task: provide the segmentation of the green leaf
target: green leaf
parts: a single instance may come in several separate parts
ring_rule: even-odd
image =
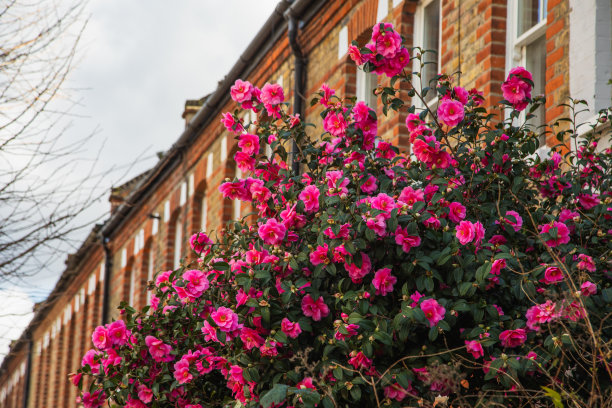
[[[292,389],[291,392],[301,397],[304,404],[308,407],[314,407],[314,405],[319,403],[322,397],[315,391],[311,389],[306,388],[304,389]]]
[[[361,397],[361,390],[359,386],[356,386],[354,384],[350,391],[351,397],[356,401],[360,401]]]
[[[286,399],[287,393],[289,386],[284,384],[275,384],[273,388],[269,391],[260,399],[260,403],[263,408],[268,408],[274,404],[280,404]]]
[[[550,397],[552,401],[556,408],[564,408],[564,404],[562,403],[562,399],[560,394],[556,391],[550,388],[543,386],[540,387],[545,391],[546,395]]]
[[[459,292],[460,296],[465,296],[469,290],[473,287],[472,284],[472,282],[462,282],[459,286]]]

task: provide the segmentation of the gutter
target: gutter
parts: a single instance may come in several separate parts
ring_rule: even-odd
[[[25,377],[23,407],[24,408],[28,408],[29,398],[30,383],[30,379],[32,360],[32,355],[33,351],[31,335],[28,335],[27,342],[28,346],[27,357]]]
[[[304,116],[303,99],[307,64],[307,60],[297,40],[298,32],[301,24],[297,21],[295,8],[301,1],[294,1],[291,6],[285,11],[284,16],[288,21],[288,37],[290,46],[295,60],[294,69],[294,88],[293,93],[294,97],[293,108],[294,114],[299,114],[303,121]],[[298,158],[298,148],[296,140],[293,140],[292,149],[292,170],[294,175],[299,175],[300,171],[300,162]],[[307,3],[306,0],[300,3]]]
[[[110,292],[110,283],[112,275],[112,266],[113,262],[111,253],[108,244],[110,240],[105,235],[100,234],[99,236],[102,243],[103,248],[104,252],[104,266],[105,264],[104,273],[104,284],[102,296],[102,312],[101,325],[104,325],[109,322],[109,314]]]

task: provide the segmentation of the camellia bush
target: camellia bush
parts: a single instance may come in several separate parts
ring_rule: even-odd
[[[610,263],[612,225],[611,150],[598,148],[598,143],[609,143],[610,109],[599,112],[597,125],[579,137],[573,120],[548,125],[549,138],[561,142],[546,154],[539,150],[538,134],[544,132],[529,125],[532,113],[545,101],[532,93],[532,75],[522,67],[513,68],[502,86],[501,119],[482,108],[483,94],[453,85],[453,76],[438,75],[429,87],[408,87],[410,100],[422,100],[423,109],[416,109],[398,89],[421,74],[407,69],[426,52],[419,49],[407,50],[391,24],[375,25],[371,41],[365,47],[351,46],[349,54],[364,70],[389,77],[376,91],[386,115],[389,111],[406,111],[411,153],[403,153],[377,135],[377,114],[364,103],[338,96],[325,84],[311,103],[322,105],[323,133],[290,113],[281,86],[268,83],[260,89],[238,79],[230,94],[241,108],[222,117],[225,125],[239,139],[235,162],[247,178],[226,181],[219,188],[225,197],[250,202],[253,212],[240,221],[230,223],[214,242],[202,231],[189,241],[198,260],[156,275],[151,305],[140,311],[121,304],[122,319],[95,329],[92,349],[83,357],[82,368],[71,380],[83,390],[80,399],[86,408],[102,406],[199,408],[204,407],[451,407],[612,407],[611,374],[612,273]],[[241,123],[242,109],[256,112],[256,123]],[[437,93],[437,108],[424,103],[426,93]],[[574,115],[585,105],[573,100],[568,110]],[[292,171],[293,159],[300,163],[299,175]],[[288,150],[295,141],[295,156]]]

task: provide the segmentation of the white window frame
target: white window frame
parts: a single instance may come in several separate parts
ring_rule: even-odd
[[[177,269],[180,265],[180,262],[182,250],[182,237],[183,233],[182,228],[182,220],[177,219],[175,226],[175,231],[174,254],[174,260],[173,269]]]
[[[506,53],[506,67],[505,71],[507,76],[512,68],[519,66],[527,67],[527,47],[546,35],[547,22],[546,11],[546,6],[547,0],[542,0],[539,6],[539,14],[544,15],[541,21],[519,36],[518,35],[518,12],[519,0],[508,0],[507,8]],[[522,111],[519,120],[522,124],[525,118],[525,111]],[[542,146],[538,150],[543,149],[547,146]],[[545,152],[536,152],[538,153],[546,153]]]
[[[362,69],[358,68],[356,75],[356,93],[357,101],[362,101],[366,103],[369,107],[375,110],[377,109],[377,97],[373,93],[374,89],[378,86],[378,76],[374,73],[370,72],[369,74]]]
[[[435,0],[421,0],[417,6],[414,17],[414,30],[413,37],[414,41],[413,45],[423,48],[424,41],[425,37],[424,33],[425,23],[425,8]],[[437,62],[439,71],[442,65],[441,62],[442,24],[443,17],[442,10],[442,1],[440,0],[439,5],[440,8],[439,13],[440,17],[438,31],[439,31],[438,36]],[[429,92],[434,92],[434,96],[427,101],[429,107],[433,110],[436,108],[438,100],[437,94],[434,89]],[[429,84],[421,85],[421,78],[414,76],[412,81],[416,89],[420,90],[425,87],[429,86]],[[413,97],[413,105],[418,109],[424,110],[425,106],[418,96]],[[415,72],[420,70],[420,61],[414,58],[412,70]]]

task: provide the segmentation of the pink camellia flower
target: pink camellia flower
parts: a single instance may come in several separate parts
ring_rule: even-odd
[[[254,171],[256,162],[255,158],[250,155],[245,153],[239,150],[234,156],[234,160],[239,169],[244,173],[246,173]]]
[[[251,156],[256,154],[259,152],[260,146],[259,137],[256,135],[246,133],[239,136],[238,146],[244,154]]]
[[[211,246],[213,242],[204,232],[199,232],[192,235],[190,239],[190,247],[199,255],[203,254],[207,254],[210,252]]]
[[[424,192],[420,189],[414,189],[409,186],[403,189],[398,198],[398,201],[407,205],[411,208],[418,201],[425,201]]]
[[[321,86],[320,92],[324,93],[323,94],[322,99],[321,97],[320,103],[325,106],[328,107],[330,103],[330,98],[335,94],[335,90],[329,87],[328,83],[323,83]]]
[[[140,384],[137,388],[137,393],[138,397],[143,403],[147,404],[151,402],[153,397],[153,393],[152,390],[143,384]]]
[[[587,271],[591,272],[595,272],[596,270],[596,266],[592,258],[592,257],[589,256],[585,254],[579,254],[578,257],[580,260],[578,263],[577,267],[578,269]]]
[[[147,407],[143,402],[136,398],[129,397],[124,407],[125,408],[147,408]]]
[[[322,297],[318,297],[315,301],[309,293],[302,300],[301,306],[304,315],[311,318],[315,321],[320,321],[324,317],[326,317],[329,313],[329,308],[325,303]]]
[[[84,392],[79,401],[83,404],[84,408],[98,408],[104,405],[106,398],[105,394],[102,390],[98,390],[92,393]]]
[[[283,88],[278,84],[274,84],[266,83],[261,90],[261,99],[264,104],[273,105],[281,104],[284,100],[284,95]]]
[[[555,266],[554,266],[546,268],[544,275],[544,278],[540,280],[543,283],[548,284],[546,285],[556,284],[560,282],[564,279],[563,274],[561,269]]]
[[[330,263],[330,259],[328,257],[329,248],[327,242],[322,246],[318,245],[316,249],[310,255],[310,260],[313,265],[317,265],[322,264],[326,265]]]
[[[510,330],[506,330],[499,334],[499,338],[501,342],[503,347],[513,348],[522,345],[526,340],[526,334],[525,329],[520,328],[518,329]]]
[[[250,328],[244,327],[241,331],[240,336],[245,348],[248,350],[250,350],[257,347],[257,348],[264,344],[264,339],[260,336],[256,330]]]
[[[410,294],[410,299],[414,302],[410,305],[412,308],[416,308],[418,305],[419,300],[423,297],[425,296],[421,294],[417,291],[415,291],[411,296]]]
[[[312,184],[305,187],[303,191],[299,195],[299,199],[304,202],[304,211],[311,213],[319,211],[319,202],[320,190],[314,185]]]
[[[112,344],[120,346],[126,344],[128,337],[128,332],[126,328],[125,322],[121,320],[118,320],[113,322],[108,325],[108,336],[110,339]]]
[[[251,184],[249,188],[253,201],[258,204],[266,203],[269,198],[271,197],[271,193],[269,189],[265,185],[263,180],[257,179],[253,179]]]
[[[82,377],[82,373],[72,373],[70,374],[69,375],[70,381],[74,386],[78,387],[80,382],[81,382]]]
[[[375,192],[378,188],[376,176],[370,175],[364,182],[360,187],[361,191],[367,194],[371,194]]]
[[[244,197],[247,193],[245,187],[244,180],[236,182],[227,182],[223,183],[219,186],[219,190],[222,194],[224,198],[235,199],[239,199],[237,198]]]
[[[420,307],[424,313],[430,324],[430,327],[434,327],[439,321],[443,319],[446,311],[444,307],[439,304],[435,299],[430,298],[425,300],[421,302]]]
[[[362,266],[360,267],[353,263],[346,263],[345,266],[353,283],[361,283],[362,279],[369,273],[371,272],[371,261],[368,255],[362,252],[361,254]]]
[[[324,119],[323,124],[324,130],[328,132],[333,136],[344,136],[348,125],[342,113],[340,112],[329,111]]]
[[[500,275],[501,269],[505,268],[507,264],[506,260],[504,259],[498,259],[494,261],[493,261],[490,273],[494,275]]]
[[[174,359],[170,352],[172,351],[172,347],[166,344],[161,340],[158,339],[153,336],[147,336],[145,339],[145,343],[147,346],[151,355],[155,361],[160,362],[168,362]]]
[[[372,368],[372,360],[366,357],[364,353],[360,351],[358,352],[354,351],[350,353],[351,357],[348,361],[356,370],[368,369]]]
[[[240,103],[246,102],[251,100],[253,95],[253,86],[250,82],[237,79],[234,84],[230,89],[230,94],[232,99],[237,102]]]
[[[384,392],[385,397],[391,400],[395,399],[397,401],[401,401],[409,395],[415,391],[410,386],[406,389],[402,387],[397,383],[393,384],[385,387]]]
[[[564,306],[561,311],[562,317],[571,321],[575,322],[586,317],[586,310],[582,307],[578,301],[574,301],[567,305]]]
[[[541,324],[547,323],[553,321],[559,317],[561,313],[558,309],[556,304],[550,300],[548,300],[542,304],[535,305],[528,309],[525,316],[527,320],[527,327],[532,330],[537,331],[539,330]]]
[[[180,385],[181,384],[189,383],[193,379],[193,375],[189,372],[189,361],[185,360],[186,359],[182,359],[174,364],[174,376]]]
[[[286,228],[284,224],[279,222],[274,218],[269,218],[265,224],[260,225],[258,229],[258,233],[260,237],[266,244],[270,245],[274,245],[278,244],[282,242],[285,236]]]
[[[342,196],[348,194],[348,188],[346,187],[350,181],[348,177],[344,177],[343,171],[339,170],[335,170],[331,171],[326,171],[326,178],[328,186],[328,195],[338,195]]]
[[[237,121],[236,120],[232,114],[228,112],[225,112],[222,117],[221,122],[226,128],[229,131],[236,134],[241,134],[244,130],[244,128],[241,122]]]
[[[567,226],[564,223],[555,221],[551,224],[539,225],[540,233],[541,234],[549,233],[553,228],[557,230],[556,236],[553,237],[547,240],[546,243],[549,247],[555,247],[559,245],[569,243],[571,238],[569,236],[570,232]]]
[[[474,241],[476,245],[480,245],[480,244],[484,238],[485,234],[485,230],[484,227],[481,222],[478,221],[473,224],[474,228],[475,238],[474,236]]]
[[[580,214],[577,212],[572,211],[568,209],[563,209],[559,214],[559,221],[561,222],[565,222],[569,220],[576,220],[580,218]]]
[[[238,327],[238,315],[228,308],[222,306],[213,312],[212,312],[210,316],[219,329],[225,332],[230,332],[234,330]]]
[[[449,218],[452,222],[457,223],[461,222],[465,218],[466,214],[466,209],[461,203],[457,202],[451,202],[449,206]]]
[[[301,389],[316,389],[316,388],[313,383],[313,378],[311,377],[305,377],[303,380],[296,384],[296,388]]]
[[[459,240],[462,245],[466,245],[474,240],[475,236],[475,230],[474,225],[469,221],[461,221],[456,228],[456,236]]]
[[[107,329],[103,326],[97,326],[92,335],[92,341],[94,346],[101,350],[104,350],[111,346],[111,339],[108,338],[108,333]]]
[[[284,318],[281,323],[281,329],[288,337],[293,338],[297,338],[302,331],[300,326],[298,322],[291,322],[288,318]]]
[[[209,287],[209,282],[205,275],[202,271],[198,270],[187,270],[182,276],[183,280],[187,281],[187,285],[183,288],[186,293],[190,298],[195,299],[200,297],[204,291],[206,291]]]
[[[393,25],[390,23],[381,23],[374,25],[372,33],[372,42],[375,44],[376,52],[386,58],[390,58],[394,57],[401,47],[401,36],[393,29]]]
[[[334,335],[334,337],[338,340],[342,341],[347,339],[358,334],[358,330],[360,326],[356,324],[347,324],[343,326],[346,330],[348,334],[341,333],[340,331],[336,331]]]
[[[519,66],[510,70],[507,80],[503,83],[501,87],[504,99],[511,103],[516,110],[521,111],[526,108],[531,97],[531,93],[532,85],[525,80],[532,81],[532,74],[524,68]]]
[[[81,364],[82,367],[89,366],[91,370],[92,374],[97,375],[100,371],[100,364],[97,360],[101,354],[98,350],[90,349],[85,354],[82,359]]]
[[[588,296],[586,297],[593,295],[597,293],[597,285],[589,281],[585,281],[581,286],[581,290],[580,291],[583,296]]]
[[[439,117],[442,122],[448,126],[453,127],[458,125],[463,119],[465,114],[464,107],[462,103],[456,100],[450,99],[443,99],[440,103],[437,112]]]
[[[348,50],[349,57],[354,61],[356,65],[360,66],[361,65],[365,62],[361,53],[359,47],[353,45],[349,45]]]
[[[506,222],[511,225],[513,229],[517,232],[520,230],[523,224],[523,220],[521,216],[515,211],[506,211],[506,215],[505,222]],[[513,221],[511,218],[507,218],[507,216],[511,216],[515,219]]]
[[[591,194],[593,195],[585,194],[579,194],[578,197],[578,201],[580,204],[584,209],[589,210],[593,208],[599,204],[600,202],[599,195],[597,194]]]
[[[389,293],[393,292],[393,285],[397,282],[397,278],[391,274],[391,269],[387,268],[383,268],[376,271],[375,276],[372,282],[373,285],[376,289],[376,293],[384,296]]]
[[[473,355],[473,357],[477,359],[483,357],[484,353],[483,348],[480,342],[474,340],[472,341],[465,341],[466,346],[466,350]]]
[[[465,106],[468,102],[469,96],[469,92],[464,88],[459,86],[455,86],[453,89],[456,99],[460,101]]]
[[[421,243],[421,239],[418,235],[414,236],[408,234],[407,230],[398,226],[395,232],[395,240],[397,244],[402,246],[402,248],[405,252],[409,252],[412,247],[418,247]]]

